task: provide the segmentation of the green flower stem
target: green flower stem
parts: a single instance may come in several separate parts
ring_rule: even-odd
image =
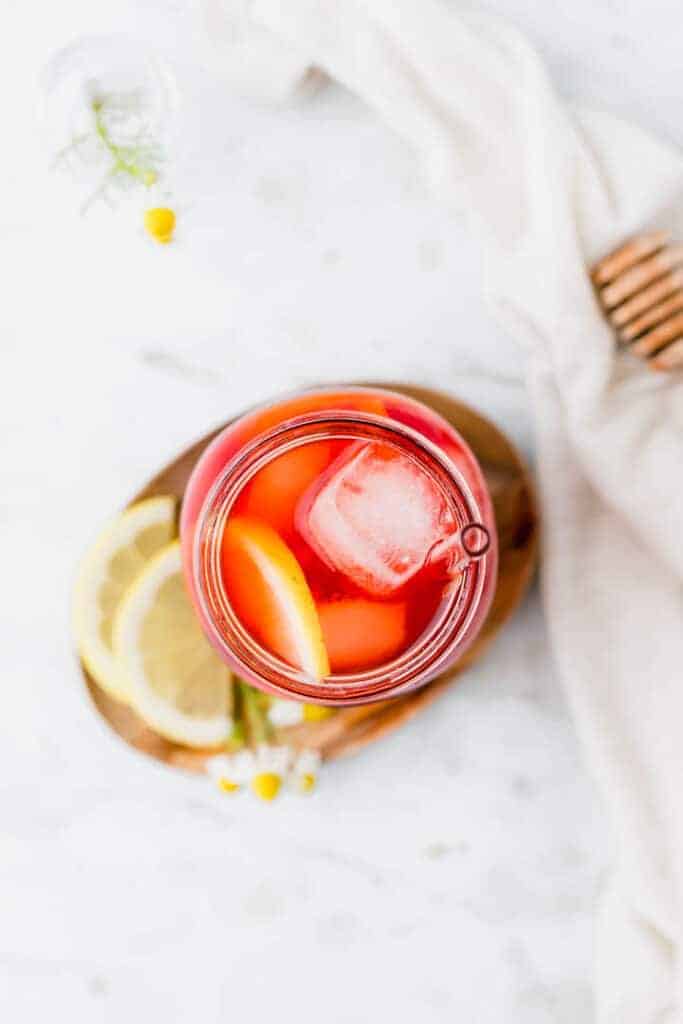
[[[126,149],[115,144],[111,138],[101,114],[102,105],[94,102],[93,107],[95,119],[95,131],[114,161],[111,174],[125,173],[147,184],[146,177],[150,172],[149,168],[141,167],[127,158]]]
[[[251,741],[255,745],[269,743],[272,737],[272,728],[268,720],[266,703],[262,693],[244,682],[238,684],[240,691],[244,718]]]
[[[227,751],[233,753],[244,747],[246,740],[246,734],[243,716],[242,698],[240,686],[238,682],[234,681],[231,686],[232,690],[232,705],[231,710],[233,725],[226,745]]]

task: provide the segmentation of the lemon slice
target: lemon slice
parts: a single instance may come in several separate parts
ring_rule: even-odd
[[[114,652],[125,673],[131,703],[134,709],[154,731],[169,739],[190,747],[211,748],[225,743],[232,726],[231,712],[232,694],[231,673],[212,648],[202,631],[186,591],[182,574],[180,541],[175,541],[155,556],[126,593],[115,615],[113,634]]]
[[[79,654],[92,677],[112,697],[125,703],[128,698],[126,685],[114,657],[112,647],[112,631],[114,614],[122,596],[150,558],[169,542],[175,534],[176,501],[171,497],[156,497],[135,504],[122,513],[98,538],[82,561],[76,581],[73,610],[74,628]]]
[[[304,671],[317,680],[329,675],[330,667],[315,603],[300,565],[294,554],[272,527],[251,516],[233,516],[226,525],[222,542],[221,562],[224,581],[231,604],[243,624],[265,648],[291,665]]]

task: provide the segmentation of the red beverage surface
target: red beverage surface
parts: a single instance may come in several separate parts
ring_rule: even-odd
[[[420,467],[410,464],[388,445],[332,437],[307,442],[274,457],[246,483],[229,514],[226,535],[232,522],[266,524],[287,548],[286,562],[277,553],[275,542],[266,544],[266,576],[274,559],[274,571],[280,572],[287,605],[300,606],[301,586],[307,587],[316,609],[304,611],[305,629],[311,630],[311,615],[316,616],[332,674],[368,671],[399,656],[423,635],[460,579],[449,556],[421,559],[433,525],[446,514],[428,489],[435,486]],[[220,435],[203,455],[188,486],[182,510],[181,527],[186,576],[193,592],[191,565],[193,532],[205,498],[220,472],[245,443],[285,421],[310,412],[358,411],[386,417],[411,427],[437,445],[459,468],[484,514],[484,522],[493,527],[492,510],[480,470],[472,454],[446,422],[424,406],[396,393],[357,388],[299,396],[246,416]],[[302,667],[283,638],[282,622],[258,621],[258,642],[296,667]],[[414,562],[400,550],[384,551],[382,531],[383,510],[374,498],[375,493],[391,498],[388,525],[417,548]],[[305,584],[293,583],[291,601],[287,574],[292,575],[291,554],[302,571]],[[224,585],[234,609],[241,618],[230,572],[224,570]],[[354,529],[371,538],[359,547]],[[444,528],[447,534],[456,529],[449,521]],[[373,505],[362,504],[372,494]],[[275,615],[271,601],[267,614]]]
[[[276,457],[249,482],[238,497],[228,521],[235,517],[255,517],[271,526],[286,544],[300,565],[317,609],[332,672],[361,671],[383,664],[410,646],[423,632],[435,615],[443,599],[445,587],[452,583],[445,558],[417,572],[404,584],[394,588],[389,594],[377,594],[323,558],[306,537],[305,527],[298,525],[297,513],[305,504],[307,493],[315,492],[331,468],[334,479],[335,469],[360,452],[358,441],[325,440],[308,443]],[[232,598],[229,583],[226,579],[227,595]],[[394,509],[394,514],[400,516],[402,509]]]

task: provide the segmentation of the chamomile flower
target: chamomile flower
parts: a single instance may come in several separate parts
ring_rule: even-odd
[[[292,759],[292,752],[290,747],[261,745],[257,748],[254,770],[251,781],[252,790],[261,800],[272,801],[278,794],[284,780],[287,776]]]
[[[296,701],[279,699],[272,699],[268,711],[268,718],[271,724],[277,728],[292,726],[304,722],[311,723],[323,721],[333,713],[333,709],[324,706],[304,703]]]
[[[316,785],[321,763],[321,755],[315,750],[303,750],[298,752],[287,746],[270,746],[262,743],[255,751],[246,750],[230,755],[224,754],[213,757],[206,762],[207,772],[221,791],[230,794],[240,791],[249,783],[253,792],[259,799],[269,802],[277,797],[285,781],[298,792],[304,794],[310,793]]]
[[[207,772],[222,792],[229,793],[236,793],[250,780],[254,772],[255,758],[251,751],[245,750],[232,755],[218,755],[209,759],[206,764]]]
[[[290,772],[290,780],[294,787],[303,793],[310,793],[315,787],[321,763],[321,756],[317,751],[311,750],[303,750],[298,755],[295,760]]]

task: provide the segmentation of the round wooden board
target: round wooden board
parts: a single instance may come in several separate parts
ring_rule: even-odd
[[[472,447],[484,471],[494,503],[499,542],[499,579],[491,609],[479,636],[454,668],[423,688],[405,696],[362,706],[342,709],[322,722],[303,724],[278,731],[277,739],[295,746],[318,749],[325,758],[338,757],[355,751],[396,729],[433,701],[464,671],[480,657],[520,603],[530,583],[536,563],[538,543],[538,516],[533,487],[528,470],[516,449],[501,431],[477,412],[447,394],[429,389],[398,384],[372,382],[376,385],[400,391],[429,405],[451,422]],[[81,663],[81,670],[95,706],[107,723],[123,740],[136,749],[178,768],[203,771],[206,759],[213,752],[193,751],[170,742],[155,734],[130,708],[111,699],[99,688]],[[189,476],[202,451],[223,426],[203,438],[162,469],[133,499],[131,503],[150,496],[172,494],[181,500]]]

